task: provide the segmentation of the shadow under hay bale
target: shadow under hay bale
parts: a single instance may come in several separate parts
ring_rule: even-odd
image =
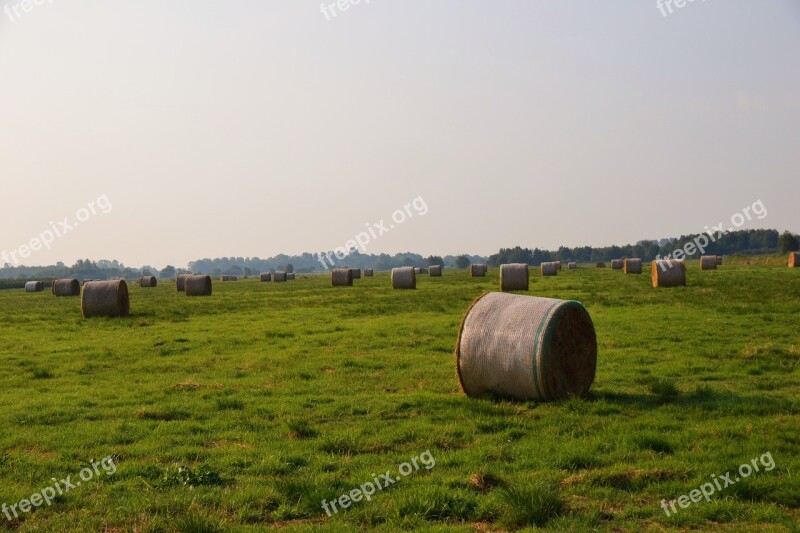
[[[260,281],[263,282],[269,282],[271,281],[272,277],[271,273],[267,272],[260,274]]]
[[[701,265],[701,270],[717,270],[717,256],[702,256],[700,261]]]
[[[393,289],[416,289],[416,269],[413,267],[401,267],[397,268],[393,268],[391,272],[391,281]]]
[[[486,264],[471,264],[470,267],[470,271],[471,277],[485,277],[488,271],[488,268]]]
[[[284,271],[276,271],[273,275],[273,282],[285,282],[288,280],[287,273]]]
[[[187,296],[212,296],[212,280],[210,276],[206,275],[190,275],[185,278],[184,283],[184,291]]]
[[[642,274],[643,270],[643,264],[641,258],[629,258],[624,260],[624,274]]]
[[[125,317],[129,315],[129,296],[127,284],[123,279],[113,281],[96,281],[88,282],[83,286],[81,294],[81,311],[84,318],[101,317]]]
[[[442,266],[440,265],[433,265],[429,267],[429,273],[430,277],[442,277]]]
[[[76,279],[61,279],[53,282],[52,289],[52,294],[57,297],[72,297],[79,296],[81,289],[80,282]]]
[[[157,287],[157,279],[153,276],[143,276],[139,278],[139,283],[140,287],[147,288],[153,288]]]
[[[25,291],[29,293],[42,292],[44,289],[44,283],[40,281],[29,281],[25,283]]]
[[[686,286],[686,271],[685,262],[676,260],[654,260],[651,265],[651,279],[653,287],[669,287]]]
[[[556,276],[559,270],[558,265],[554,262],[544,262],[540,264],[540,271],[542,276]]]
[[[331,273],[331,284],[333,287],[348,286],[353,286],[353,269],[333,269]]]
[[[471,305],[461,323],[456,346],[456,364],[459,383],[463,392],[471,397],[478,397],[488,393],[524,401],[553,401],[587,394],[594,380],[597,360],[597,342],[593,323],[587,311],[579,302],[501,293],[487,293],[477,298]]]

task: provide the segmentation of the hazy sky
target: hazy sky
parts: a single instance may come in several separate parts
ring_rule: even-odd
[[[491,253],[508,246],[542,247],[619,244],[702,231],[761,199],[769,215],[742,226],[800,230],[800,3],[796,0],[696,0],[664,16],[654,0],[580,1],[371,0],[323,15],[318,0],[173,1],[47,0],[26,12],[19,0],[0,2],[0,130],[0,250],[12,251],[90,203],[105,195],[113,209],[98,213],[22,262],[28,264],[73,263],[77,258],[118,259],[128,265],[182,266],[199,257],[258,256],[334,249],[403,206],[421,196],[429,209],[370,242],[367,252]]]

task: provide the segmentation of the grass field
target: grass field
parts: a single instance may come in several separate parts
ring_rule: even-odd
[[[674,531],[696,529],[735,531],[797,531],[800,520],[800,270],[775,265],[732,265],[707,273],[690,261],[688,288],[652,289],[649,277],[586,267],[546,279],[533,272],[528,294],[583,301],[595,324],[599,347],[597,378],[589,397],[546,405],[466,398],[458,389],[453,352],[460,317],[477,294],[498,288],[496,268],[487,278],[469,279],[464,271],[446,271],[443,278],[419,277],[417,291],[391,291],[388,273],[356,281],[353,288],[331,288],[327,276],[307,276],[290,283],[215,283],[211,298],[187,298],[166,281],[153,290],[130,286],[131,318],[82,320],[78,299],[0,290],[0,504],[14,505],[71,474],[73,482],[91,461],[112,455],[117,472],[104,472],[11,522],[0,514],[0,528],[28,531],[227,531],[267,529],[348,531],[352,530],[495,531],[542,527],[553,530]],[[767,452],[774,460],[774,469],[759,471],[667,517],[660,500],[673,500]],[[329,517],[320,502],[334,500],[388,471],[401,480]],[[400,465],[427,452],[436,464],[398,477]]]

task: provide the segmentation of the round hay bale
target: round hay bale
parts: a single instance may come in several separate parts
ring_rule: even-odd
[[[373,277],[374,275],[374,270],[370,268],[364,270],[364,277]]]
[[[701,263],[701,270],[717,270],[717,260],[716,256],[702,256],[700,261]]]
[[[276,271],[273,275],[273,282],[285,282],[288,280],[287,273],[284,271]]]
[[[353,286],[353,269],[337,268],[339,269],[333,269],[331,273],[331,283],[333,287],[344,286]]]
[[[721,256],[716,256],[716,262],[717,266],[722,266],[723,264],[723,257]]]
[[[641,258],[629,258],[624,260],[624,270],[625,274],[642,274],[643,270]]]
[[[352,273],[352,278],[355,279],[361,279],[361,269],[356,268],[354,269],[350,269]]]
[[[271,273],[267,272],[260,274],[260,281],[263,282],[270,282],[272,277]]]
[[[606,268],[606,264],[603,262],[601,261],[596,263],[596,268],[601,269],[602,269]]]
[[[442,277],[442,266],[440,265],[433,265],[429,267],[429,273],[430,277]]]
[[[129,296],[127,284],[124,280],[117,280],[115,281],[94,281],[86,283],[83,287],[81,295],[81,311],[84,318],[88,318],[100,316],[111,317],[125,317],[129,315]]]
[[[393,268],[391,272],[391,281],[393,289],[416,289],[416,269],[413,267],[401,267],[397,268]]]
[[[611,262],[611,268],[615,270],[619,269],[623,269],[623,260],[621,259],[613,259]]]
[[[789,259],[788,266],[791,268],[795,268],[800,267],[800,252],[791,252],[789,255]]]
[[[212,281],[211,276],[205,275],[187,275],[184,281],[184,291],[187,296],[212,296]]]
[[[568,265],[568,270],[573,270],[577,269],[577,263],[573,262],[569,262]]]
[[[562,265],[561,261],[555,261],[556,269],[558,271],[562,271]]]
[[[555,262],[543,262],[540,266],[541,276],[556,276],[559,269]]]
[[[488,269],[485,264],[471,264],[470,269],[471,277],[485,277],[487,273]]]
[[[500,266],[500,287],[502,291],[521,290],[529,290],[529,274],[528,265],[524,263],[513,263],[511,264],[504,264]]]
[[[53,282],[52,289],[52,294],[57,297],[69,297],[80,296],[81,288],[79,281],[76,279],[61,279]]]
[[[651,278],[653,287],[667,287],[686,286],[686,271],[685,262],[676,260],[654,260],[651,265]]]
[[[139,286],[146,288],[155,288],[157,285],[157,279],[153,276],[144,276],[139,279]]]
[[[176,278],[176,286],[177,292],[184,292],[185,288],[185,279],[191,275],[189,274],[179,274]]]
[[[553,401],[586,395],[594,381],[597,362],[597,345],[595,329],[587,311],[580,302],[500,293],[488,293],[477,298],[471,305],[462,321],[456,345],[456,363],[459,383],[463,392],[471,398],[490,393],[523,401]]]
[[[25,283],[25,291],[29,293],[40,292],[44,291],[44,283],[40,281],[29,281]]]
[[[287,282],[289,280],[294,280],[296,279],[296,275],[293,271],[292,273],[288,273],[286,274],[287,278]]]

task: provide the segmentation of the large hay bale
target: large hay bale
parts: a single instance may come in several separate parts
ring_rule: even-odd
[[[139,283],[140,287],[149,288],[153,288],[157,287],[157,279],[153,276],[143,276],[139,278]]]
[[[502,291],[521,290],[527,291],[529,287],[529,272],[528,265],[524,263],[512,263],[510,264],[504,264],[500,266],[500,287]]]
[[[624,260],[624,270],[625,274],[642,274],[643,271],[642,260],[641,258],[629,258]]]
[[[81,295],[81,311],[84,318],[88,318],[100,316],[111,317],[125,317],[129,315],[129,297],[127,283],[123,280],[114,280],[110,281],[94,281],[84,284]]]
[[[370,268],[368,268],[364,270],[364,277],[373,277],[374,275],[374,270]]]
[[[442,266],[440,265],[432,265],[429,267],[429,271],[430,277],[442,277]]]
[[[393,289],[416,289],[416,269],[413,267],[401,267],[397,268],[393,268],[391,272],[391,281]]]
[[[577,269],[577,263],[575,262],[569,262],[568,265],[568,270],[573,270]]]
[[[353,269],[338,268],[332,270],[331,275],[331,283],[333,287],[344,286],[353,286]]]
[[[654,260],[651,265],[651,278],[653,287],[673,287],[686,285],[686,269],[684,261],[672,260]]]
[[[603,262],[601,261],[596,263],[596,268],[601,269],[606,268],[606,264]]]
[[[701,264],[701,270],[717,270],[717,261],[716,256],[701,256],[700,262]]]
[[[586,395],[594,380],[597,361],[597,342],[593,323],[587,311],[579,302],[501,293],[488,293],[479,297],[472,303],[461,324],[456,346],[457,373],[461,388],[467,396],[476,397],[488,393],[521,400],[553,401]]]
[[[800,252],[791,252],[789,255],[789,259],[788,266],[791,268],[795,268],[800,267]]]
[[[613,259],[611,262],[611,268],[615,270],[622,269],[623,269],[624,263],[622,259]]]
[[[716,262],[717,266],[722,266],[723,264],[723,257],[721,256],[716,256]]]
[[[355,269],[350,269],[352,273],[352,278],[355,279],[361,279],[361,269],[359,268],[353,268]]]
[[[295,280],[296,278],[296,274],[293,272],[286,274],[287,280]]]
[[[212,281],[211,276],[205,275],[188,275],[184,281],[184,291],[187,296],[212,296]]]
[[[543,262],[540,266],[541,276],[556,276],[559,270],[558,265],[554,262]]]
[[[44,291],[44,283],[40,281],[29,281],[25,283],[25,291],[29,293],[40,292]]]
[[[270,272],[260,273],[260,281],[263,282],[270,282],[272,278],[272,276]]]
[[[287,273],[284,271],[276,271],[273,275],[273,282],[285,282],[288,280]]]
[[[192,274],[179,274],[176,278],[176,286],[177,292],[184,292],[185,288],[185,282],[186,278],[190,276]]]
[[[488,269],[486,264],[471,264],[470,269],[471,277],[485,277],[487,273]]]
[[[53,281],[52,290],[52,294],[57,297],[69,297],[80,296],[81,288],[80,282],[76,279],[62,279]]]

